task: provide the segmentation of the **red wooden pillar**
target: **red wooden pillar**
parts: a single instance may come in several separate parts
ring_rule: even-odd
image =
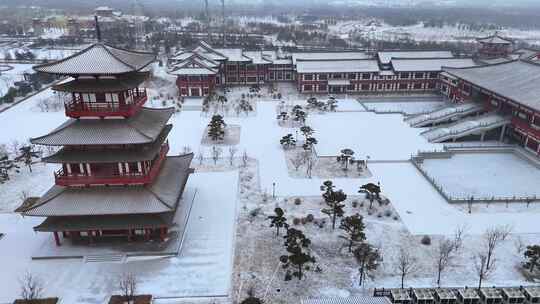
[[[160,228],[159,229],[160,236],[160,240],[162,243],[165,239],[165,235],[164,230],[165,228],[162,227]]]
[[[58,232],[56,231],[53,232],[53,233],[56,245],[57,246],[61,246],[61,244]]]
[[[88,230],[90,231],[87,231],[89,238],[89,243],[92,244],[93,244],[94,241],[93,236],[93,230]]]
[[[128,234],[127,239],[128,237],[128,242],[131,242],[132,238],[132,229],[128,229]]]

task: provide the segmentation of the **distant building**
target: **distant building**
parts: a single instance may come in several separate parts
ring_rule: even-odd
[[[380,52],[373,56],[361,51],[335,52],[330,51],[300,52],[285,54],[278,51],[245,51],[239,48],[215,48],[202,40],[198,45],[191,49],[178,52],[169,60],[170,74],[177,75],[177,84],[181,96],[206,96],[217,86],[246,84],[255,85],[278,81],[295,81],[299,92],[320,94],[337,93],[377,93],[400,92],[436,92],[440,87],[439,75],[443,66],[452,67],[473,67],[477,63],[470,58],[455,58],[450,51],[406,51]]]
[[[487,58],[502,57],[507,57],[512,53],[514,44],[513,40],[501,36],[496,32],[495,34],[487,37],[477,39],[477,41],[480,45],[478,51],[479,56]]]
[[[98,7],[94,10],[95,14],[96,15],[100,17],[113,17],[114,15],[114,10],[111,8],[107,6],[101,6],[99,7]]]

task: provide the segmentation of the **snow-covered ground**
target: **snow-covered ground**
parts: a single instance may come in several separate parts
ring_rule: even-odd
[[[442,186],[445,192],[454,197],[467,198],[472,196],[476,198],[505,197],[540,197],[540,170],[532,164],[513,153],[457,153],[448,159],[425,159],[422,166],[429,176],[433,177],[438,184]],[[476,170],[470,170],[473,166]]]
[[[39,220],[6,214],[0,216],[0,232],[6,233],[0,244],[9,250],[0,251],[0,266],[9,270],[0,274],[0,282],[9,290],[0,296],[0,302],[9,302],[18,294],[16,277],[28,269],[47,278],[55,268],[55,278],[47,288],[50,293],[62,296],[64,301],[75,300],[79,303],[102,303],[115,287],[115,278],[124,271],[136,271],[142,279],[140,292],[151,292],[159,296],[196,295],[208,296],[230,294],[232,237],[234,217],[239,216],[241,225],[236,231],[236,255],[233,290],[238,289],[238,277],[250,281],[250,268],[257,275],[270,280],[276,268],[278,252],[272,246],[264,219],[278,202],[295,197],[301,197],[307,203],[292,208],[296,217],[311,211],[319,218],[325,217],[320,212],[320,186],[325,178],[299,178],[290,173],[279,139],[287,133],[295,133],[295,129],[280,127],[276,120],[277,101],[265,96],[258,101],[256,115],[225,118],[227,124],[240,126],[241,132],[237,158],[244,152],[257,163],[248,175],[234,171],[203,165],[205,173],[199,172],[190,179],[189,186],[198,188],[200,201],[196,201],[189,223],[184,246],[179,257],[128,260],[125,264],[85,264],[79,261],[29,261],[29,254],[50,235],[33,233],[31,229]],[[337,189],[342,189],[352,198],[358,195],[359,186],[368,182],[380,182],[385,196],[389,198],[399,220],[369,218],[369,239],[381,244],[387,255],[387,265],[374,286],[396,286],[398,279],[390,269],[396,246],[400,242],[418,242],[421,235],[451,235],[458,225],[467,225],[469,236],[457,270],[471,278],[470,255],[479,248],[479,234],[495,224],[512,226],[514,234],[529,234],[525,240],[529,243],[536,242],[540,235],[540,228],[537,224],[538,208],[531,208],[531,212],[500,209],[496,212],[475,212],[468,214],[465,210],[449,205],[407,159],[419,150],[432,150],[443,146],[430,144],[418,133],[422,130],[409,127],[399,114],[374,114],[360,108],[360,112],[310,113],[307,123],[314,128],[319,143],[316,148],[319,155],[335,156],[342,148],[352,148],[359,159],[370,155],[369,169],[371,177],[332,178]],[[318,236],[319,227],[305,228],[317,241],[317,254],[324,256],[326,272],[320,277],[333,281],[319,281],[314,289],[309,288],[311,280],[296,286],[298,294],[314,296],[360,292],[355,286],[357,268],[350,258],[336,251],[338,239],[336,233],[326,231]],[[0,114],[2,127],[13,132],[0,132],[0,144],[9,144],[14,140],[20,141],[49,132],[65,120],[63,112],[41,112],[38,106],[40,98],[52,97],[51,91],[47,90]],[[210,148],[200,144],[210,118],[197,111],[176,112],[170,121],[174,126],[169,136],[172,154],[178,154],[189,148],[197,155],[210,156]],[[44,190],[33,186],[36,181],[46,189],[52,182],[52,176],[40,179],[51,172],[48,166],[37,165],[35,176],[30,177],[25,171],[8,183],[0,185],[2,210],[9,211],[19,202],[18,192],[29,188],[38,194]],[[507,241],[500,254],[501,268],[488,284],[521,284],[525,281],[515,267],[520,258],[513,250],[513,242]],[[409,284],[420,286],[432,285],[432,274],[427,264],[433,248],[411,245],[427,267]],[[225,146],[217,167],[227,163],[228,150]],[[258,282],[272,289],[268,293],[278,296],[273,285],[258,277]],[[267,199],[275,184],[276,201]],[[461,279],[453,275],[449,282],[459,285]],[[481,162],[470,161],[470,168],[483,166]],[[237,199],[241,210],[235,212]],[[305,97],[290,102],[304,102]],[[200,167],[197,156],[193,164]],[[157,86],[151,94],[158,94]],[[472,278],[465,284],[474,284]],[[377,162],[381,160],[398,162]]]
[[[403,116],[399,114],[393,114],[381,115],[369,112],[359,113],[351,112],[347,113],[333,113],[325,115],[309,115],[307,124],[315,130],[315,137],[319,142],[316,147],[317,155],[322,156],[336,156],[343,148],[350,148],[361,158],[368,156],[373,160],[408,160],[410,156],[420,150],[432,150],[438,146],[429,143],[419,135],[422,129],[412,128],[403,121]]]
[[[128,258],[125,263],[85,263],[80,260],[31,260],[30,255],[45,241],[53,242],[50,234],[35,234],[31,228],[43,219],[28,217],[24,218],[13,214],[0,214],[0,229],[5,235],[1,241],[0,261],[2,270],[0,274],[0,303],[12,302],[19,294],[19,280],[26,271],[30,271],[46,283],[44,295],[61,297],[64,303],[81,303],[98,304],[105,303],[111,294],[118,291],[118,277],[123,273],[132,271],[139,279],[139,292],[150,293],[157,297],[210,296],[229,294],[232,266],[233,242],[235,227],[238,173],[234,171],[224,172],[196,173],[189,178],[188,187],[197,189],[194,205],[189,219],[183,246],[179,256],[170,258]]]

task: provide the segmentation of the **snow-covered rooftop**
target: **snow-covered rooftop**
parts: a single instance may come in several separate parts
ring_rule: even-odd
[[[475,62],[469,58],[439,58],[435,59],[393,59],[392,64],[394,71],[400,72],[423,71],[441,71],[443,66],[446,67],[454,67],[459,68],[476,66]]]
[[[31,139],[33,144],[58,146],[63,145],[93,145],[116,144],[138,144],[154,142],[159,136],[174,112],[174,108],[158,109],[142,108],[137,114],[127,119],[70,119],[47,135]]]
[[[391,59],[402,58],[452,58],[454,57],[451,51],[382,51],[378,53],[379,60],[383,64],[388,64],[393,60]]]
[[[292,58],[293,64],[297,64],[297,61],[302,60],[306,61],[309,60],[349,60],[368,59],[373,58],[367,54],[363,52],[301,52],[299,53],[293,53]]]
[[[61,60],[36,66],[34,68],[36,71],[55,74],[68,75],[103,75],[120,74],[139,71],[146,67],[156,59],[155,55],[150,53],[131,51],[117,48],[101,43],[96,43],[85,49]]]
[[[379,68],[378,64],[376,60],[328,60],[324,61],[297,61],[296,65],[298,73],[322,73],[345,72],[378,72]]]
[[[233,61],[234,62],[248,62],[252,60],[243,54],[243,50],[239,48],[219,48],[221,49],[216,49],[214,50],[222,54],[226,57],[229,62]]]
[[[494,35],[483,38],[480,38],[476,40],[481,43],[492,44],[511,44],[514,42],[513,41],[507,38],[502,37],[498,35],[498,33],[494,34]]]
[[[332,298],[310,299],[302,300],[300,304],[390,304],[391,302],[385,297],[351,297],[347,298]]]
[[[496,94],[536,110],[540,111],[540,87],[537,85],[540,81],[540,65],[525,61],[513,61],[505,63],[468,68],[445,68],[444,70],[451,74],[492,92]]]

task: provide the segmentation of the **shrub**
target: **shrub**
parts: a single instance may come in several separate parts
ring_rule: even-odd
[[[394,214],[393,219],[397,221],[398,219],[399,221],[399,218],[396,214],[395,216]]]
[[[379,212],[377,215],[378,218],[382,218],[383,216],[382,212]]]
[[[386,211],[385,209],[384,215],[388,217],[390,217],[392,215],[392,211],[388,209]]]
[[[357,200],[353,200],[355,201],[352,201],[352,206],[353,208],[357,208],[359,204]]]
[[[314,217],[313,214],[309,214],[306,216],[306,220],[309,222],[313,222],[314,221]]]
[[[302,201],[300,198],[295,198],[294,200],[294,204],[297,205],[301,205]]]
[[[301,218],[301,222],[303,226],[304,225],[308,223],[308,221],[306,217],[302,217],[304,218]]]
[[[424,235],[426,236],[423,236],[421,240],[421,244],[426,245],[431,245],[431,239],[428,235]]]
[[[252,209],[249,213],[251,217],[257,217],[259,214],[261,210],[261,209],[259,206],[258,208]]]
[[[364,202],[361,202],[360,205],[361,208],[365,207],[364,206]]]
[[[297,226],[298,225],[302,222],[301,221],[299,218],[294,218],[293,220],[293,224]]]

